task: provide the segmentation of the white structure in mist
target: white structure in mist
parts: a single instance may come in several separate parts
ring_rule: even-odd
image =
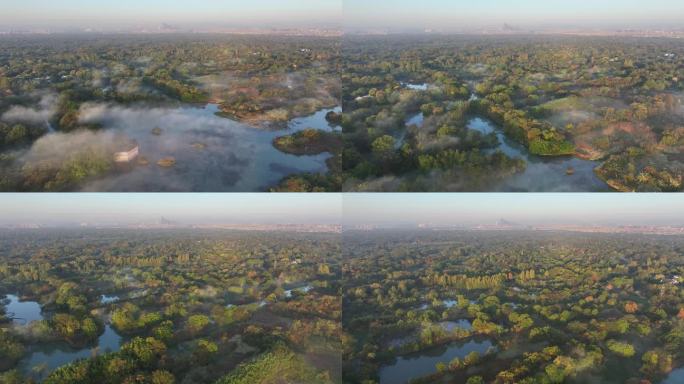
[[[138,143],[134,142],[131,144],[132,148],[126,151],[116,152],[114,155],[114,161],[120,163],[124,163],[129,162],[135,159],[139,154],[139,148]]]

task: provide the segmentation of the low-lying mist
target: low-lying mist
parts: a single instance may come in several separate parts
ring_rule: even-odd
[[[26,167],[55,166],[72,161],[74,154],[84,151],[94,153],[112,163],[113,153],[121,151],[128,151],[137,144],[140,156],[126,163],[116,163],[111,171],[100,177],[92,178],[78,189],[85,191],[243,191],[264,190],[290,173],[324,171],[328,154],[298,157],[280,152],[272,146],[273,136],[287,134],[287,131],[271,132],[251,128],[232,120],[215,116],[216,106],[167,108],[139,105],[126,107],[112,104],[86,103],[81,106],[79,112],[79,124],[95,124],[104,128],[97,130],[79,130],[67,133],[56,133],[43,136],[18,156],[18,162]]]
[[[40,100],[35,107],[28,107],[19,105],[15,105],[9,108],[0,118],[0,120],[11,123],[17,123],[32,124],[36,125],[45,124],[57,113],[57,103],[58,95],[54,93],[43,93],[45,94],[38,95]]]

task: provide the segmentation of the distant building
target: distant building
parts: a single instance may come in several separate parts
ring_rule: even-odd
[[[139,154],[139,147],[136,141],[130,143],[128,150],[114,153],[114,161],[120,163],[126,163],[131,161],[135,159]]]
[[[162,225],[176,225],[177,223],[173,221],[169,220],[162,216],[159,221],[159,224]]]

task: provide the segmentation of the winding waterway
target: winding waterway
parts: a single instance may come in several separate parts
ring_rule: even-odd
[[[498,150],[512,158],[520,158],[526,161],[526,169],[522,172],[508,178],[497,187],[498,191],[513,192],[594,192],[610,190],[606,183],[597,177],[593,170],[600,164],[595,161],[584,160],[573,156],[536,156],[529,153],[526,147],[506,137],[502,130],[489,120],[477,116],[468,121],[467,128],[486,134],[494,133],[498,139],[499,145],[495,148],[487,150],[488,154]]]
[[[595,174],[594,169],[601,164],[596,161],[585,160],[572,156],[538,156],[530,154],[525,146],[507,137],[501,128],[489,120],[481,117],[473,117],[465,124],[468,129],[479,132],[484,135],[495,134],[499,144],[494,148],[487,149],[485,153],[490,154],[500,150],[509,157],[523,159],[526,163],[526,169],[506,179],[493,189],[504,192],[595,192],[610,191],[609,186]],[[424,118],[421,112],[408,117],[405,123],[405,128],[414,125],[422,127]],[[404,144],[407,129],[402,129],[394,132],[396,150]],[[476,99],[476,95],[472,95],[471,99]]]

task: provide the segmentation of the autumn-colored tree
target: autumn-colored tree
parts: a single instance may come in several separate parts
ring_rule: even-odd
[[[628,301],[630,302],[625,303],[624,308],[625,312],[630,313],[635,313],[638,309],[638,304],[632,301]]]

